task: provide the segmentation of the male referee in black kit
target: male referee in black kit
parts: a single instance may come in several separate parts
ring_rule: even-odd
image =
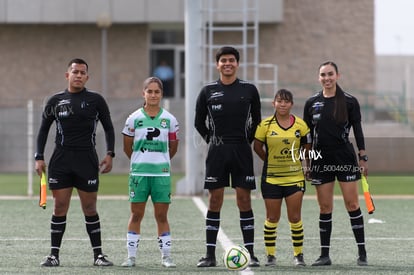
[[[197,267],[211,267],[217,265],[215,254],[217,237],[220,224],[220,211],[222,206],[225,187],[230,186],[230,175],[231,177],[231,187],[236,190],[237,205],[240,212],[240,225],[245,246],[251,254],[250,266],[256,267],[260,265],[254,254],[254,217],[251,205],[251,190],[256,189],[253,167],[253,160],[251,144],[254,138],[255,130],[261,119],[260,97],[257,89],[253,84],[237,78],[236,74],[239,66],[239,53],[235,48],[226,46],[219,49],[216,55],[216,67],[220,74],[219,80],[211,83],[202,88],[197,100],[195,114],[195,127],[199,133],[209,145],[208,153],[206,161],[206,171],[204,188],[209,190],[209,204],[206,219],[206,256],[201,258],[198,263]]]
[[[68,82],[68,88],[52,96],[47,102],[43,112],[41,124],[37,138],[37,152],[35,156],[36,163],[35,168],[38,175],[45,171],[44,150],[51,124],[55,121],[56,127],[55,148],[50,160],[48,170],[48,183],[54,199],[54,209],[50,224],[51,238],[51,253],[41,262],[41,266],[51,267],[60,265],[59,252],[66,225],[66,217],[69,207],[73,188],[77,189],[85,219],[86,228],[93,250],[95,266],[109,266],[113,265],[102,252],[101,243],[101,229],[99,217],[96,209],[97,195],[99,183],[99,169],[103,173],[109,173],[112,168],[112,159],[115,155],[114,150],[115,136],[108,106],[102,96],[85,88],[85,84],[89,78],[87,62],[78,58],[70,61],[65,75]],[[100,163],[95,149],[95,138],[97,125],[99,120],[104,128],[107,146],[107,153]]]

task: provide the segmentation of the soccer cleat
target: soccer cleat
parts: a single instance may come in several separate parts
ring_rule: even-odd
[[[314,266],[327,266],[332,264],[331,261],[330,257],[328,256],[321,256],[311,265]]]
[[[49,255],[45,257],[44,261],[40,263],[41,266],[50,267],[58,266],[60,265],[60,261],[59,260],[56,256],[52,255]]]
[[[199,261],[197,265],[197,267],[213,267],[217,266],[216,258],[213,256],[205,256],[207,257],[202,257]]]
[[[260,263],[257,257],[255,256],[251,256],[250,263],[249,262],[249,267],[259,267],[260,265]]]
[[[360,266],[367,266],[368,264],[367,258],[366,255],[360,255],[357,260],[357,264]]]
[[[305,261],[304,263],[304,258],[302,253],[301,253],[296,256],[294,256],[294,262],[295,266],[306,266]]]
[[[163,266],[167,268],[175,268],[176,266],[176,265],[173,261],[171,257],[167,256],[163,256],[162,259],[162,266]]]
[[[121,264],[122,267],[133,267],[135,266],[135,262],[136,258],[134,257],[129,257],[126,261]]]
[[[276,266],[276,259],[274,255],[268,255],[267,258],[267,262],[266,260],[265,266]]]
[[[101,254],[96,257],[94,262],[94,266],[113,266],[113,263],[105,258],[106,257],[108,256],[104,255]]]

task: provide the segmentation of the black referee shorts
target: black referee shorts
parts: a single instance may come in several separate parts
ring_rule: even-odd
[[[351,182],[359,180],[361,177],[360,169],[353,146],[350,142],[345,144],[339,145],[335,148],[323,148],[319,150],[321,152],[320,156],[323,158],[311,159],[311,168],[312,185],[323,184],[337,180],[343,182]]]
[[[99,162],[97,154],[94,149],[88,150],[71,150],[61,147],[56,147],[50,159],[48,173],[48,179],[49,189],[61,189],[70,187],[74,187],[86,192],[97,192],[99,184]]]
[[[204,188],[207,189],[215,189],[230,186],[230,176],[231,178],[231,187],[234,188],[239,187],[251,190],[256,189],[255,178],[254,174],[252,150],[250,144],[246,143],[239,144],[220,144],[218,145],[210,144],[206,161],[206,172]]]

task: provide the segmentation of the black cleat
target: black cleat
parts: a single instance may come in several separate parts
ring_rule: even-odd
[[[332,264],[331,261],[330,257],[328,256],[321,256],[311,265],[314,266],[327,266]]]
[[[294,256],[294,262],[295,266],[306,266],[306,263],[304,262],[304,258],[302,253],[301,253],[296,256]]]
[[[217,266],[216,258],[213,256],[205,256],[207,257],[202,257],[199,261],[197,265],[197,267],[213,267]]]
[[[251,256],[250,263],[249,262],[249,267],[259,267],[260,265],[260,263],[257,257],[255,256]]]
[[[276,259],[274,255],[268,255],[267,258],[265,265],[266,266],[276,266]]]
[[[50,256],[46,256],[43,262],[40,263],[41,266],[50,267],[58,266],[60,265],[60,261],[59,260],[56,256],[52,255],[48,255]]]
[[[367,266],[368,264],[367,258],[366,255],[360,255],[357,260],[357,264],[360,266]]]
[[[113,263],[105,258],[106,257],[108,256],[104,255],[101,254],[96,257],[94,262],[94,266],[113,266]]]

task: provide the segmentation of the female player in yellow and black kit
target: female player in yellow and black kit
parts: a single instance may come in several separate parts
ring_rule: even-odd
[[[293,96],[291,92],[282,88],[276,94],[273,103],[275,110],[275,114],[262,120],[256,130],[254,144],[254,150],[264,162],[261,185],[261,189],[265,204],[266,212],[266,219],[264,225],[264,240],[267,257],[266,266],[272,266],[276,265],[276,243],[278,223],[281,215],[281,204],[284,197],[287,208],[287,214],[290,225],[293,246],[294,262],[295,266],[305,266],[302,252],[304,235],[301,213],[302,201],[305,190],[305,184],[304,169],[302,166],[302,159],[307,153],[310,148],[311,143],[310,130],[306,123],[298,117],[290,113],[293,103]]]

